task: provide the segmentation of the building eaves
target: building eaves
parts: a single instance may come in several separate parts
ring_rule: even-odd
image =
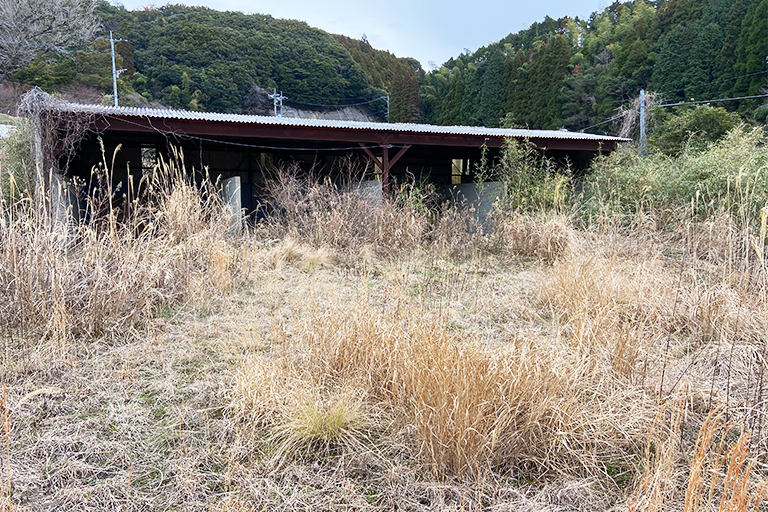
[[[619,137],[572,132],[561,130],[544,130],[510,129],[463,126],[440,126],[424,124],[400,123],[384,123],[292,118],[237,114],[229,114],[168,109],[157,109],[138,107],[119,107],[71,103],[62,103],[58,108],[64,111],[87,114],[128,118],[168,119],[222,123],[231,123],[280,126],[284,126],[388,132],[445,135],[461,135],[480,136],[497,138],[581,140],[599,142],[626,142],[631,139]]]

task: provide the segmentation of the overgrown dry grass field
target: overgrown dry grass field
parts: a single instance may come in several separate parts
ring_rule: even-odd
[[[765,255],[768,154],[761,134],[736,132],[724,144],[673,160],[622,153],[597,163],[583,195],[564,198],[561,178],[547,174],[534,187],[524,179],[531,156],[511,148],[502,169],[513,189],[485,229],[459,208],[431,205],[412,187],[395,202],[378,204],[329,183],[304,181],[285,171],[273,186],[277,214],[233,236],[228,211],[210,191],[192,185],[181,170],[162,162],[146,180],[146,196],[121,218],[95,195],[92,208],[106,214],[68,229],[57,227],[3,175],[0,227],[0,510],[251,510],[734,511],[764,510],[768,456],[765,371],[768,329],[768,291]]]

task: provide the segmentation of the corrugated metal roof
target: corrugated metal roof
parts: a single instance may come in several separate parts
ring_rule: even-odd
[[[71,103],[62,103],[60,108],[67,111],[109,116],[129,117],[234,123],[340,129],[422,133],[445,135],[470,135],[505,138],[532,138],[625,142],[631,139],[601,135],[572,132],[561,130],[543,130],[509,129],[463,126],[440,126],[424,124],[398,123],[384,123],[291,118],[251,115],[214,113],[167,109],[157,109],[137,107],[120,107]]]

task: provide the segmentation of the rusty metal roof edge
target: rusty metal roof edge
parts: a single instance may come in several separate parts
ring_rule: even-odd
[[[168,109],[157,109],[141,107],[119,107],[65,102],[60,104],[59,109],[76,113],[80,112],[98,115],[131,117],[176,119],[192,121],[219,122],[338,129],[367,130],[399,132],[424,133],[443,135],[462,135],[510,138],[536,138],[626,142],[632,139],[620,137],[572,132],[564,130],[537,130],[492,128],[468,126],[441,126],[425,124],[401,123],[385,123],[350,121],[339,121],[322,119],[289,118],[240,114],[229,114]]]

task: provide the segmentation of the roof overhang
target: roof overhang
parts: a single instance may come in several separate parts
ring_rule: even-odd
[[[410,145],[477,148],[484,146],[495,148],[501,147],[508,139],[525,140],[541,149],[574,151],[613,152],[619,143],[629,141],[624,138],[551,130],[526,130],[396,123],[381,123],[281,118],[275,117],[208,113],[140,108],[110,107],[67,103],[60,106],[63,111],[93,115],[94,128],[99,131],[150,132],[181,136],[204,137],[219,137],[355,144],[396,145]]]

